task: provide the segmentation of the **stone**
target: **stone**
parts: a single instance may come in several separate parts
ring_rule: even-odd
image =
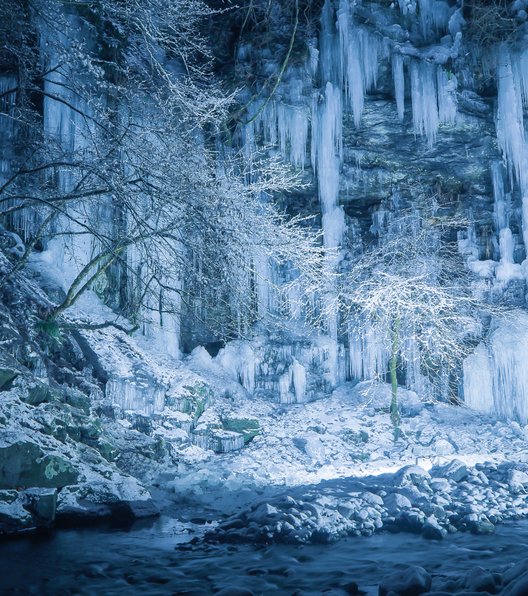
[[[44,454],[40,446],[29,440],[10,435],[4,438],[3,444],[0,443],[0,488],[26,488],[39,487],[58,488],[77,482],[78,472],[72,464],[61,456],[53,454]]]
[[[422,528],[422,536],[427,539],[434,540],[442,540],[447,534],[447,532],[432,515],[425,523]]]
[[[405,511],[399,514],[396,518],[395,523],[395,527],[400,531],[406,531],[414,533],[419,533],[421,532],[426,519],[424,513],[417,511]]]
[[[43,383],[35,382],[29,389],[24,399],[25,402],[31,405],[36,406],[42,403],[53,401],[55,394],[53,390],[49,386]]]
[[[383,506],[384,504],[383,498],[374,493],[370,492],[367,492],[362,495],[364,500],[368,503],[375,506]]]
[[[488,571],[479,566],[477,566],[467,573],[464,580],[464,586],[469,590],[476,592],[484,592],[495,593],[497,587],[494,575]]]
[[[418,487],[428,486],[429,481],[431,477],[427,471],[420,467],[415,465],[410,465],[402,468],[395,473],[393,480],[394,486],[408,486],[410,485]]]
[[[468,523],[468,527],[471,532],[475,534],[491,534],[495,532],[495,527],[487,518],[483,517],[483,518],[475,520],[470,520]]]
[[[66,403],[74,408],[81,410],[83,413],[88,415],[90,413],[91,405],[91,401],[89,397],[83,393],[79,391],[75,391],[69,388],[64,394],[64,399],[65,403]]]
[[[0,490],[0,535],[5,534],[9,534],[37,527],[31,514],[24,506],[24,501],[20,494],[15,490]]]
[[[33,514],[37,521],[39,526],[46,526],[51,525],[55,521],[57,502],[57,489],[48,489],[36,488],[24,491],[24,495],[26,500],[25,508]]]
[[[434,443],[433,447],[437,455],[450,455],[456,452],[455,448],[451,442],[445,439],[436,439]]]
[[[460,482],[464,480],[468,477],[468,470],[466,465],[460,460],[455,459],[443,466],[435,466],[431,471],[431,475],[436,476],[443,477],[454,482]]]
[[[508,472],[508,484],[513,493],[525,493],[528,486],[528,474],[520,470],[514,469],[510,469]]]
[[[14,380],[19,374],[18,370],[8,367],[4,366],[0,366],[0,391],[6,391],[10,389]]]
[[[57,504],[57,520],[63,523],[77,523],[94,519],[116,518],[125,520],[155,516],[159,515],[159,509],[148,491],[140,485],[138,481],[130,477],[122,477],[118,480],[114,479],[105,482],[99,481],[91,481],[90,484],[74,485],[63,488],[59,493]]]
[[[401,571],[397,571],[385,577],[379,585],[379,596],[386,596],[390,593],[401,596],[416,596],[428,592],[431,586],[431,577],[426,570],[418,566],[411,566]]]
[[[388,511],[392,514],[396,513],[402,510],[411,509],[412,507],[411,501],[405,496],[401,494],[397,493],[390,493],[384,500],[384,504]]]

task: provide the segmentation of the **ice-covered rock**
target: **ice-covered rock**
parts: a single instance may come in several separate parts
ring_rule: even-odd
[[[434,476],[442,477],[455,482],[460,482],[468,477],[468,470],[465,464],[459,460],[456,459],[443,466],[439,466],[435,467],[431,470],[431,474]]]
[[[508,483],[510,488],[513,492],[520,493],[525,493],[528,487],[528,474],[524,471],[516,469],[511,469],[508,473]]]
[[[428,486],[431,477],[429,473],[421,467],[413,465],[402,467],[395,475],[393,481],[395,486],[415,486],[419,488],[421,487]]]

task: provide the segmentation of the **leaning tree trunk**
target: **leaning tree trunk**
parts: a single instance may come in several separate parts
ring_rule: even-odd
[[[399,349],[399,339],[400,321],[399,317],[396,317],[393,322],[391,333],[392,335],[390,367],[391,386],[392,392],[390,411],[390,418],[395,428],[399,427],[400,421],[400,416],[399,412],[397,390],[398,392],[397,369],[397,364]]]

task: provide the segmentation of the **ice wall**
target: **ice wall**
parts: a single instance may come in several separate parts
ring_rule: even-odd
[[[328,337],[313,335],[298,340],[299,334],[295,333],[290,337],[279,341],[264,337],[249,341],[236,340],[228,343],[215,357],[214,362],[226,370],[231,378],[241,384],[250,395],[258,394],[264,397],[276,399],[281,403],[289,404],[306,402],[318,395],[331,392],[334,387],[346,379],[347,356],[342,346]]]
[[[479,344],[475,351],[464,361],[464,382],[463,386],[465,403],[475,409],[510,419],[514,419],[524,424],[528,423],[528,368],[525,363],[528,356],[528,313],[520,311],[501,320],[496,320],[488,342]]]

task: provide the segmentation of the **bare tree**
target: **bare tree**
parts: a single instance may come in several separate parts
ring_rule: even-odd
[[[206,40],[200,34],[200,22],[215,15],[202,0],[137,0],[121,2],[106,0],[65,3],[58,0],[8,0],[0,6],[0,32],[7,39],[1,61],[8,73],[0,128],[12,127],[5,159],[7,174],[0,183],[0,204],[4,222],[24,235],[26,253],[13,265],[12,274],[22,267],[35,249],[48,247],[60,238],[76,262],[62,301],[48,316],[57,321],[88,288],[96,288],[104,300],[133,321],[135,327],[155,313],[161,325],[165,315],[178,313],[184,304],[207,303],[208,323],[226,334],[248,327],[257,317],[254,295],[257,260],[264,258],[297,270],[297,283],[307,290],[317,285],[322,254],[320,242],[311,222],[287,217],[273,204],[273,194],[298,188],[298,177],[275,159],[254,159],[249,177],[243,157],[234,153],[218,153],[215,138],[232,98],[221,90],[212,75],[211,57]]]
[[[373,332],[388,358],[388,370],[382,367],[378,372],[383,377],[389,372],[392,391],[390,410],[391,419],[395,427],[399,426],[400,417],[398,405],[398,372],[418,354],[421,371],[433,384],[443,383],[459,374],[461,363],[471,346],[471,340],[482,331],[482,314],[488,307],[477,300],[471,293],[471,281],[455,243],[451,240],[453,228],[463,225],[452,218],[439,216],[433,207],[422,211],[416,210],[393,215],[386,231],[375,245],[366,249],[356,260],[345,280],[344,294],[349,328],[352,334]]]

